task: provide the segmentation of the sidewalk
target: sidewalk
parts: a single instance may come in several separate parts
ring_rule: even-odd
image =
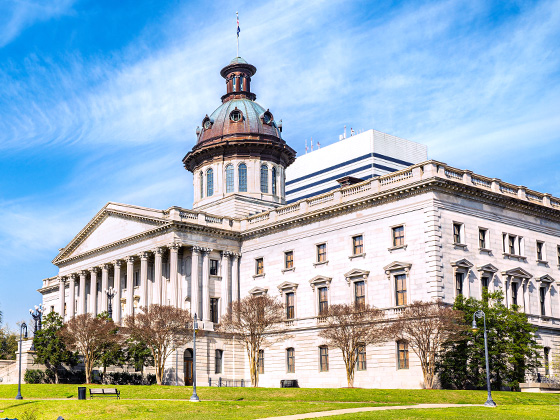
[[[346,414],[375,411],[392,410],[417,409],[445,408],[476,407],[482,407],[482,404],[419,404],[415,405],[391,406],[367,407],[363,407],[326,411],[284,416],[270,417],[256,420],[294,420],[307,419],[332,416]]]

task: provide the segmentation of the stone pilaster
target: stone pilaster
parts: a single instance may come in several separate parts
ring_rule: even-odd
[[[154,294],[153,292],[154,299],[154,303],[160,305],[163,303],[162,300],[162,258],[164,251],[164,247],[157,247],[154,252]]]
[[[210,275],[209,270],[209,255],[212,250],[207,248],[205,248],[202,256],[203,260],[202,267],[202,279],[203,309],[202,319],[205,321],[210,321],[210,306],[209,283],[209,279]]]
[[[68,310],[68,319],[73,318],[76,314],[76,275],[71,273],[68,277],[69,281],[69,287]]]
[[[101,307],[100,311],[102,312],[108,310],[107,293],[106,292],[108,288],[108,281],[110,264],[103,264],[101,267]]]
[[[240,254],[233,254],[232,275],[232,302],[238,301],[239,299],[239,272]]]
[[[197,318],[200,314],[199,305],[200,298],[199,300],[199,262],[201,255],[201,249],[196,246],[192,248],[192,256],[191,279],[191,315],[197,314]]]
[[[114,277],[113,286],[116,292],[112,302],[113,320],[118,324],[121,320],[122,316],[121,303],[122,295],[121,272],[121,267],[123,262],[120,260],[118,260],[113,263],[114,265]]]
[[[126,298],[126,315],[131,316],[134,312],[134,266],[135,256],[130,256],[125,258],[127,265],[127,270],[126,291],[127,289]]]
[[[90,311],[95,318],[98,312],[98,299],[97,274],[100,270],[96,267],[93,267],[90,271]]]
[[[65,279],[64,277],[60,277],[58,278],[59,282],[59,314],[62,318],[64,321],[65,313]]]
[[[229,269],[230,261],[230,251],[222,251],[221,270],[221,282],[222,280],[221,289],[221,315],[222,317],[226,314],[229,307],[229,301],[230,279],[230,273]]]
[[[169,247],[170,274],[171,294],[171,305],[177,307],[179,302],[178,277],[178,252],[180,245],[173,242]]]
[[[82,270],[79,275],[80,280],[79,285],[79,303],[78,314],[85,314],[87,311],[87,305],[86,282],[86,277],[88,272],[86,270]]]
[[[148,307],[148,264],[149,252],[143,252],[139,255],[140,257],[141,266],[140,271],[140,305]]]

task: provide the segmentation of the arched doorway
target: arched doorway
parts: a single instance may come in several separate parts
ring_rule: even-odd
[[[193,384],[193,353],[192,349],[186,349],[184,353],[184,384],[187,386],[192,386]]]

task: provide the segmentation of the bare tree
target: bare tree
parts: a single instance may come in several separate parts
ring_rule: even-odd
[[[156,380],[158,385],[162,384],[165,365],[167,358],[176,348],[185,344],[192,339],[192,319],[190,311],[167,305],[151,305],[148,307],[142,307],[140,312],[132,316],[127,317],[124,321],[124,325],[123,332],[136,342],[145,344],[150,350],[152,354],[156,371]]]
[[[324,319],[326,323],[318,335],[326,340],[328,345],[337,348],[341,350],[346,369],[348,386],[353,388],[354,380],[354,375],[358,354],[360,347],[382,342],[387,341],[388,333],[384,319],[384,312],[369,305],[341,304],[336,304],[329,307]]]
[[[227,314],[222,321],[219,327],[219,331],[229,334],[236,340],[245,345],[249,361],[252,387],[257,387],[259,378],[258,360],[260,351],[273,344],[286,338],[286,334],[280,327],[284,317],[284,307],[278,300],[265,294],[257,296],[253,295],[248,296],[239,301],[233,302]]]
[[[69,350],[76,351],[84,357],[85,370],[86,376],[86,383],[91,383],[93,367],[100,361],[107,344],[118,341],[119,337],[116,333],[116,327],[112,320],[98,317],[94,317],[89,313],[85,313],[77,316],[68,321],[58,333]]]
[[[391,327],[392,334],[396,339],[406,341],[420,360],[424,379],[424,386],[428,389],[432,389],[434,384],[436,357],[445,342],[459,338],[466,327],[462,324],[463,318],[462,312],[444,304],[441,300],[434,302],[428,302],[416,301],[405,308]]]

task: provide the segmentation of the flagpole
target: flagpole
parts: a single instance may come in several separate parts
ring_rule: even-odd
[[[237,53],[236,57],[239,57],[239,31],[237,31]],[[239,23],[238,12],[236,12],[237,21],[237,25],[239,29]]]

